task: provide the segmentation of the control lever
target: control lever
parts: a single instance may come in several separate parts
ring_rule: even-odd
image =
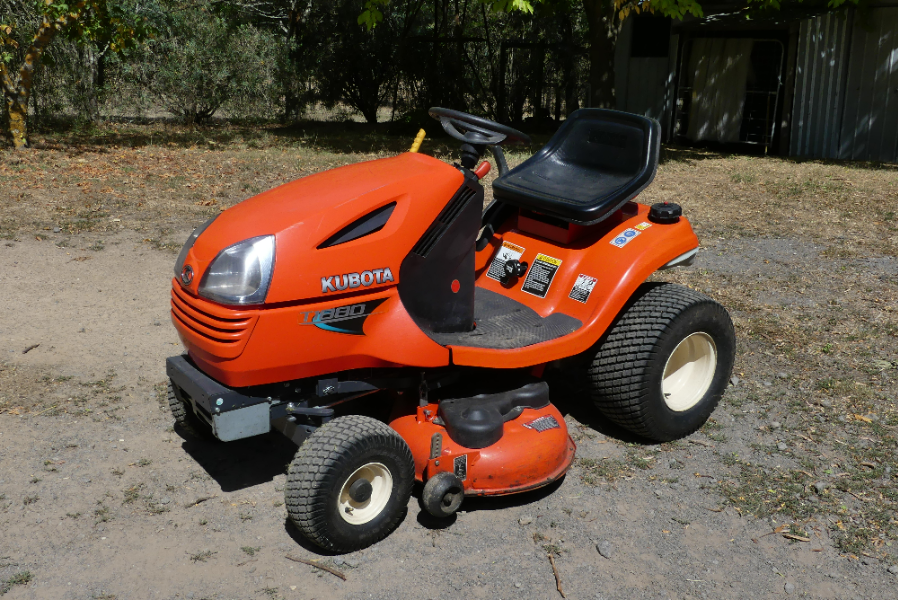
[[[526,272],[529,266],[527,262],[521,262],[515,259],[509,259],[504,266],[504,272],[500,280],[503,285],[508,285],[512,280],[523,276]]]

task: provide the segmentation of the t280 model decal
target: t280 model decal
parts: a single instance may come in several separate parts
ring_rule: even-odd
[[[362,286],[370,286],[376,283],[379,284],[395,281],[390,268],[378,269],[367,270],[360,273],[352,273],[321,278],[322,289],[322,293],[352,289]]]
[[[363,327],[366,319],[373,314],[378,314],[373,311],[387,299],[383,298],[366,302],[325,309],[318,311],[311,311],[300,313],[300,325],[313,325],[320,329],[333,332],[357,335],[364,335]]]

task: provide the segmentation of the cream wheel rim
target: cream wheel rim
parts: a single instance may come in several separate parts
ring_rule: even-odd
[[[716,346],[711,336],[703,332],[696,332],[683,339],[674,350],[666,362],[662,379],[662,392],[665,403],[672,411],[681,412],[691,409],[702,399],[712,383],[717,366],[717,353]]]
[[[381,463],[373,462],[364,465],[352,473],[346,480],[341,488],[337,501],[339,514],[347,522],[353,525],[361,525],[369,522],[379,515],[389,501],[393,487],[393,478],[388,468]],[[353,484],[362,479],[366,480],[371,486],[370,496],[365,500],[360,502],[351,497],[350,490]]]

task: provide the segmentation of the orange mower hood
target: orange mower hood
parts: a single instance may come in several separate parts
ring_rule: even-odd
[[[459,170],[430,156],[414,153],[406,153],[399,156],[354,164],[322,172],[286,184],[251,198],[225,211],[199,237],[186,258],[197,273],[204,273],[219,253],[232,245],[253,237],[275,235],[275,268],[265,304],[306,300],[323,295],[321,279],[378,269],[390,269],[393,279],[374,284],[371,288],[393,286],[398,280],[399,266],[413,244],[426,230],[451,195],[460,187],[464,178]],[[332,245],[327,243],[343,230],[378,210],[390,210],[389,218],[382,228],[350,242]],[[186,289],[196,295],[200,276]]]

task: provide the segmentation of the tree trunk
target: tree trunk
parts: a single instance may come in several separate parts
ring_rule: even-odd
[[[14,82],[9,75],[5,65],[0,62],[0,82],[6,101],[9,113],[9,131],[15,149],[23,149],[28,147],[27,124],[28,104],[33,86],[35,71],[40,65],[41,56],[60,28],[69,23],[70,18],[74,20],[80,16],[80,11],[83,6],[83,2],[78,5],[78,12],[62,17],[52,22],[45,17],[39,29],[25,55],[23,63],[19,71],[18,80]]]
[[[9,132],[11,136],[14,148],[18,150],[29,147],[27,136],[27,105],[7,97],[7,102],[9,114]]]
[[[582,0],[588,28],[589,54],[590,65],[589,72],[589,106],[597,108],[614,108],[614,52],[619,28],[614,23],[614,11],[610,0]]]
[[[99,58],[95,48],[90,43],[79,48],[79,57],[81,61],[82,76],[78,85],[82,116],[88,123],[98,123],[100,119],[98,95],[99,79]]]

